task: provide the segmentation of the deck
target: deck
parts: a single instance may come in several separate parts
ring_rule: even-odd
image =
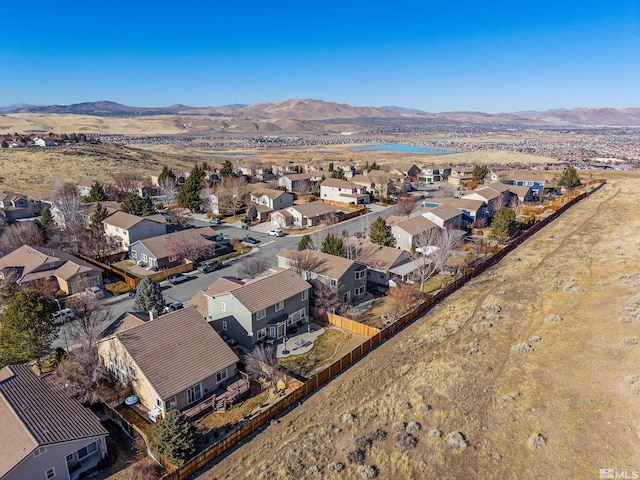
[[[218,412],[225,412],[233,403],[249,394],[250,390],[250,382],[247,374],[239,371],[236,375],[227,380],[214,391],[206,395],[196,404],[181,411],[186,417],[194,417],[207,412],[212,409]]]

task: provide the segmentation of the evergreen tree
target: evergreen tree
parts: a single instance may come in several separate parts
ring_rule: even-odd
[[[55,338],[57,329],[52,315],[55,310],[53,304],[38,292],[31,290],[17,292],[10,300],[0,324],[0,368],[8,364],[22,363],[34,360],[40,372],[41,370],[41,359],[52,352],[51,344]]]
[[[149,196],[150,195],[144,195],[142,198],[142,216],[148,216],[157,213],[157,211],[153,202]]]
[[[332,162],[330,162],[328,166],[328,170],[329,172],[333,172],[334,168],[334,163]]]
[[[142,216],[145,208],[145,201],[138,194],[134,192],[130,192],[125,198],[121,204],[120,209],[121,211],[135,215]]]
[[[9,146],[7,142],[3,139],[1,144],[1,148],[9,148]]]
[[[483,180],[489,174],[489,170],[487,166],[485,165],[475,165],[473,169],[472,176],[473,179],[479,182]]]
[[[147,312],[153,309],[160,313],[163,311],[165,304],[165,300],[159,283],[155,282],[148,277],[144,277],[137,287],[133,308],[134,312]]]
[[[197,212],[200,208],[201,203],[200,194],[202,181],[206,173],[198,165],[194,166],[184,184],[180,188],[177,199],[179,204],[184,208],[186,208],[193,212]]]
[[[518,225],[516,219],[515,211],[507,207],[502,207],[494,214],[491,224],[491,232],[489,236],[489,240],[494,240],[500,243],[504,243],[515,234]]]
[[[164,181],[168,178],[172,179],[175,184],[176,182],[176,176],[174,172],[167,166],[165,165],[162,170],[159,176],[158,177],[158,185],[163,185]]]
[[[41,213],[40,219],[40,223],[45,230],[50,224],[53,220],[53,217],[49,208],[44,208]]]
[[[150,447],[152,451],[163,456],[173,464],[177,466],[181,466],[196,453],[197,440],[196,433],[196,427],[189,419],[180,412],[176,410],[171,410],[166,414],[165,418],[160,421],[154,429],[151,438]]]
[[[90,222],[89,228],[95,233],[101,233],[103,230],[103,226],[102,221],[108,216],[108,212],[106,208],[99,201],[96,205],[94,212],[91,217]]]
[[[332,171],[331,178],[344,179],[345,177],[344,171],[340,166]]]
[[[107,201],[108,197],[103,186],[99,182],[95,181],[92,185],[88,195],[83,199],[87,202],[100,202]]]
[[[376,161],[374,160],[370,167],[370,171],[375,170],[379,170],[380,168]]]
[[[368,173],[370,172],[371,168],[371,167],[368,160],[366,162],[363,170]]]
[[[230,177],[235,175],[233,165],[231,161],[227,159],[224,162],[222,167],[220,171],[220,177],[225,178]]]
[[[308,249],[312,250],[314,247],[313,243],[309,235],[307,234],[306,234],[301,237],[297,247],[298,251],[302,251]]]
[[[371,225],[369,231],[369,241],[372,243],[385,246],[394,246],[394,241],[393,236],[391,232],[391,227],[387,225],[386,221],[381,217],[377,217],[375,221]]]
[[[576,169],[572,166],[568,166],[563,172],[558,182],[558,185],[563,186],[570,188],[573,188],[582,185]]]
[[[322,243],[321,247],[321,251],[325,253],[337,256],[343,256],[344,251],[343,240],[339,237],[329,233],[325,238]]]

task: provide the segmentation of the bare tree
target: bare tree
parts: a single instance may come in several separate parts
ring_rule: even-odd
[[[170,207],[175,201],[177,197],[178,193],[178,188],[176,183],[174,179],[170,176],[166,176],[160,181],[159,186],[159,195],[164,206]]]
[[[74,186],[73,190],[65,188],[58,192],[55,204],[59,211],[62,218],[59,219],[64,229],[71,231],[75,231],[84,228],[83,207],[82,199],[76,191]]]
[[[311,193],[312,191],[311,182],[297,182],[294,187],[293,192],[299,195],[307,195]]]
[[[138,192],[138,187],[142,182],[142,177],[138,173],[130,171],[123,172],[118,172],[113,174],[113,184],[115,188],[119,193],[119,194],[123,199],[128,194],[132,192]]]
[[[431,257],[436,268],[444,278],[444,272],[449,260],[459,246],[461,242],[459,235],[456,234],[455,230],[448,228],[439,230],[435,240],[436,240],[435,244],[436,248],[431,255]]]
[[[323,274],[328,268],[327,262],[324,258],[320,258],[314,251],[307,249],[299,251],[293,251],[290,258],[288,260],[290,267],[299,275],[306,280],[318,277],[316,275]]]
[[[401,195],[398,199],[394,210],[397,215],[404,215],[409,216],[413,211],[417,202],[417,198],[412,195]]]
[[[341,304],[337,286],[331,286],[320,280],[316,279],[309,282],[313,285],[312,296],[313,306],[315,307],[320,315],[330,312],[334,312],[340,308],[342,304]]]
[[[438,228],[431,228],[414,236],[414,244],[418,247],[409,252],[416,268],[413,274],[415,280],[419,282],[420,286],[420,292],[424,291],[424,286],[426,282],[436,271],[437,267],[432,257],[432,252],[437,249]]]
[[[204,195],[202,199],[202,204],[205,211],[209,211],[216,215],[220,214],[219,196],[216,193],[215,189],[208,187],[204,189]]]
[[[97,344],[103,330],[102,324],[110,316],[110,311],[95,299],[84,295],[80,295],[71,298],[66,304],[74,312],[76,320],[69,325],[68,333],[77,345],[69,353],[68,359],[58,368],[58,376],[64,380],[66,386],[80,400],[92,403],[96,401],[96,391],[99,381],[107,376],[99,356]]]
[[[397,319],[412,309],[418,303],[420,296],[414,285],[407,283],[400,283],[396,286],[391,288],[387,296],[387,317],[390,318]]]
[[[454,197],[455,194],[458,189],[456,185],[447,182],[443,182],[441,183],[440,184],[440,192],[441,190],[443,196],[446,197]]]
[[[4,229],[0,235],[0,256],[4,256],[23,245],[40,246],[44,244],[44,237],[41,229],[36,224],[29,222],[22,222],[4,228]]]
[[[244,360],[246,371],[253,380],[263,377],[270,383],[273,388],[275,393],[278,393],[278,383],[285,375],[282,368],[277,361],[276,350],[275,346],[256,345],[252,351],[244,356]]]
[[[348,259],[356,261],[366,265],[370,268],[378,268],[383,262],[378,257],[378,251],[380,250],[381,246],[367,242],[362,243],[360,239],[355,240],[347,238],[343,241],[344,257]]]
[[[185,230],[169,236],[168,247],[182,260],[188,260],[194,262],[210,258],[215,254],[215,243],[205,238],[201,235],[191,230]]]
[[[223,184],[223,188],[218,191],[219,196],[218,199],[219,207],[223,213],[234,216],[246,205],[246,180],[242,177],[228,177]]]
[[[269,262],[266,258],[259,256],[251,256],[243,259],[240,263],[238,270],[239,275],[253,279],[260,275],[268,270],[270,266]]]

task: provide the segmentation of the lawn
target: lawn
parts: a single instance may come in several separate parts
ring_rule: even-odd
[[[123,261],[115,262],[111,265],[126,272],[130,275],[135,278],[139,278],[140,276],[132,271],[129,267],[136,265],[135,261],[129,260],[121,260]]]
[[[286,358],[279,359],[280,365],[303,376],[308,376],[314,369],[318,368],[325,362],[331,359],[335,356],[341,345],[351,338],[351,333],[337,328],[327,328],[324,333],[317,338],[312,349],[308,352],[303,354],[290,356]]]
[[[147,437],[147,439],[150,439],[154,428],[156,426],[145,419],[132,408],[125,405],[120,405],[114,408],[119,413],[120,413],[125,420],[139,428]]]

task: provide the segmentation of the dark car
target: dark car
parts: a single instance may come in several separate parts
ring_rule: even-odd
[[[184,308],[184,306],[182,302],[173,302],[173,303],[166,305],[164,309],[164,313],[168,313]]]
[[[223,263],[219,261],[213,261],[209,262],[203,263],[196,269],[204,273],[208,273],[222,268],[223,267]]]
[[[186,275],[181,273],[177,274],[173,274],[168,277],[167,276],[167,281],[174,285],[181,283],[188,280],[190,278]]]
[[[252,244],[258,244],[261,242],[253,237],[247,236],[242,239],[242,242]]]
[[[131,288],[133,289],[129,290],[128,295],[130,297],[135,297],[137,292],[137,289],[135,288]]]

